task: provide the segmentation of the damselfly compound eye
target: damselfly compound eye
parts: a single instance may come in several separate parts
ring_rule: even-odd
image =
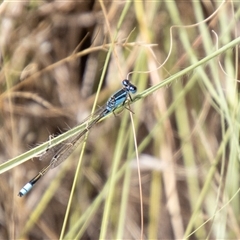
[[[137,89],[137,87],[131,84],[130,86],[129,84],[128,90],[132,93],[136,93]]]
[[[122,81],[123,86],[128,87],[130,83],[129,84],[129,80],[126,79]]]

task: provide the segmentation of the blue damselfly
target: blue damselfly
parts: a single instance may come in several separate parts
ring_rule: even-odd
[[[69,157],[69,156],[81,142],[83,136],[98,122],[109,113],[114,111],[118,107],[124,104],[129,97],[131,101],[132,99],[130,93],[136,93],[137,88],[127,80],[122,80],[123,88],[118,91],[111,96],[108,100],[102,111],[100,113],[92,115],[86,124],[87,127],[66,143],[61,143],[53,147],[53,149],[47,149],[45,153],[39,158],[51,158],[50,163],[46,166],[32,179],[20,190],[18,196],[22,197],[28,193],[40,178],[46,174],[49,170],[56,167]]]

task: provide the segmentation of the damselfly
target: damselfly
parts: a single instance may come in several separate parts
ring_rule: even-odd
[[[102,111],[94,116],[91,116],[90,121],[86,125],[87,127],[69,141],[66,143],[61,143],[53,147],[52,154],[53,154],[51,158],[50,163],[46,166],[32,179],[20,190],[18,196],[22,197],[29,192],[37,181],[43,176],[51,169],[56,167],[64,161],[75,149],[80,143],[83,136],[98,122],[105,116],[111,112],[112,112],[119,106],[125,103],[125,102],[129,97],[131,101],[132,99],[130,93],[136,93],[137,88],[126,79],[122,81],[123,88],[118,91],[109,98],[105,106]],[[48,155],[50,150],[49,148],[41,158],[46,158],[45,154]]]

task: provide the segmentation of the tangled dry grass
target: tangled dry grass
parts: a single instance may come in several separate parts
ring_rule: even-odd
[[[138,86],[138,94],[145,90],[149,96],[140,95],[131,108],[134,113],[134,126],[136,130],[140,165],[143,207],[143,216],[140,209],[139,185],[136,154],[128,111],[107,118],[91,130],[88,138],[65,229],[63,225],[71,189],[81,149],[74,152],[65,163],[47,173],[30,194],[23,198],[17,196],[18,190],[46,164],[36,157],[18,166],[10,166],[8,172],[0,167],[0,239],[58,239],[60,235],[67,239],[180,239],[184,238],[201,239],[240,238],[239,219],[239,147],[238,60],[238,50],[225,50],[218,58],[208,59],[197,68],[172,81],[150,94],[151,86],[156,86],[169,76],[173,77],[188,66],[199,62],[216,51],[216,37],[210,32],[213,28],[217,33],[220,45],[228,47],[232,40],[237,40],[238,24],[235,20],[239,15],[236,3],[228,2],[209,20],[189,29],[183,28],[175,29],[170,40],[169,29],[174,25],[187,25],[202,21],[210,16],[222,4],[217,1],[170,2],[152,1],[98,1],[21,1],[4,3],[0,6],[1,22],[0,46],[1,50],[1,66],[0,81],[1,85],[0,108],[1,112],[0,147],[0,160],[1,164],[48,140],[50,135],[59,135],[83,121],[91,112],[94,101],[102,107],[113,92],[120,88],[121,82],[131,70],[130,80]],[[174,43],[169,59],[162,68],[156,69],[168,56],[171,39]],[[143,218],[143,228],[141,224],[141,214]],[[223,68],[218,65],[219,59]],[[111,55],[108,63],[109,51]]]

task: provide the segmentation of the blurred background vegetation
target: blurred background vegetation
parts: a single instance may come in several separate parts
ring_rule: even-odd
[[[239,6],[238,2],[204,1],[90,1],[27,1],[3,2],[0,6],[1,19],[0,36],[1,57],[0,138],[0,239],[65,239],[212,239],[240,239],[239,158],[239,129],[238,78]],[[100,106],[104,105],[108,98],[121,87],[121,81],[132,71],[128,79],[139,88],[132,106],[134,124],[130,122],[129,111],[125,110],[116,116],[111,115],[91,130],[84,148],[79,147],[63,164],[47,173],[23,199],[17,196],[19,189],[44,167],[48,162],[25,156],[23,165],[20,155],[48,140],[50,135],[56,136],[82,122],[91,113],[94,100]],[[70,207],[67,213],[68,202],[74,177],[78,174]],[[137,154],[140,168],[142,192],[140,197],[137,163]],[[189,25],[200,23],[190,28],[178,27],[170,28],[175,25]],[[76,173],[79,157],[82,161],[80,171]],[[168,56],[171,48],[170,56],[163,67],[158,68]],[[134,126],[138,148],[134,148]],[[143,202],[143,215],[140,204],[141,197]],[[208,21],[202,22],[215,13]],[[218,35],[218,46],[217,39],[212,30]],[[8,159],[16,159],[14,164]],[[83,148],[85,154],[79,155]],[[143,217],[143,228],[140,222]]]

